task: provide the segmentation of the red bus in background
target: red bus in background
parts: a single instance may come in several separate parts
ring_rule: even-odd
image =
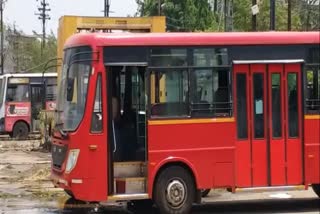
[[[53,135],[52,160],[52,180],[56,186],[64,189],[73,199],[91,202],[153,199],[161,213],[189,213],[193,203],[201,201],[201,190],[213,188],[228,188],[235,192],[239,188],[268,187],[292,187],[301,186],[307,189],[310,184],[320,197],[320,63],[319,54],[320,32],[254,32],[249,33],[176,33],[154,34],[78,34],[69,39],[65,46],[64,67],[62,73],[55,118],[56,130]]]
[[[55,110],[56,102],[57,73],[45,73],[44,75],[41,73],[20,73],[18,74],[5,74],[1,76],[0,83],[0,134],[8,134],[12,137],[22,139],[27,137],[30,132],[39,131],[39,113],[42,109],[51,110],[51,111]]]

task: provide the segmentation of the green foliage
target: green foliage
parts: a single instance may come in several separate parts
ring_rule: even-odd
[[[224,0],[161,0],[161,15],[167,16],[167,31],[224,31]],[[320,6],[313,4],[318,0],[291,0],[291,30],[320,30]],[[251,12],[252,0],[233,0],[233,16],[230,23],[232,31],[252,31],[252,14]],[[259,0],[259,12],[257,15],[257,31],[268,31],[270,28],[270,0]],[[288,4],[283,1],[276,1],[276,31],[283,31],[288,30]],[[158,4],[159,0],[136,0],[138,7],[137,16],[154,16],[159,15],[159,9]]]
[[[214,28],[215,23],[216,24],[214,15],[212,12],[211,7],[207,0],[183,0],[185,1],[177,0],[162,0],[161,15],[165,15],[167,18],[167,31],[204,31],[210,28]],[[138,9],[137,16],[155,16],[159,15],[158,0],[147,0],[143,1],[139,0],[136,0],[138,5]]]
[[[43,56],[41,51],[42,43],[41,38],[37,35],[25,35],[25,33],[16,29],[15,27],[7,26],[6,33],[6,59],[5,63],[13,63],[13,71],[9,72],[19,72],[23,71],[34,72],[42,72],[44,66],[38,66],[43,64],[49,60],[56,57],[57,53],[57,40],[53,32],[46,36],[45,47],[43,51]]]

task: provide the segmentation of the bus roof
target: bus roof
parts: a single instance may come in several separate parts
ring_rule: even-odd
[[[26,77],[42,77],[42,73],[8,73],[10,74],[5,74],[1,76],[0,75],[0,79],[2,77],[21,77],[19,78]],[[57,77],[57,73],[44,73],[44,76],[47,77]]]
[[[206,33],[82,33],[76,34],[67,40],[65,48],[76,46],[83,46],[87,45],[96,46],[189,46],[224,45],[263,45],[308,44],[320,44],[320,31],[315,31],[313,32],[228,32]]]

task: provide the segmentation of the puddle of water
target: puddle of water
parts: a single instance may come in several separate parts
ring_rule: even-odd
[[[271,198],[286,199],[292,198],[292,195],[291,195],[287,193],[278,193],[276,194],[272,194],[268,196]]]

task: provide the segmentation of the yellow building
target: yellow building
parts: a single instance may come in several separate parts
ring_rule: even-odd
[[[166,22],[164,16],[147,17],[92,17],[70,16],[62,16],[59,21],[58,35],[57,54],[57,58],[62,58],[63,54],[63,48],[64,44],[69,37],[76,33],[84,31],[91,32],[99,31],[110,32],[114,30],[118,30],[134,32],[165,32],[166,28]]]

